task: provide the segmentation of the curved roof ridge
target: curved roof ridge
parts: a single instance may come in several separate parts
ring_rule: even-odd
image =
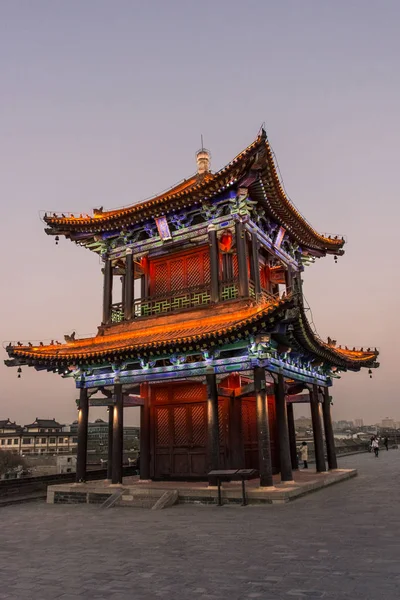
[[[209,183],[224,173],[250,152],[261,142],[266,138],[262,132],[255,140],[239,153],[226,165],[213,174],[210,172],[200,176],[196,174],[192,176],[188,179],[184,179],[179,183],[161,194],[157,194],[145,200],[134,203],[118,209],[112,209],[108,211],[103,211],[103,209],[93,209],[94,213],[92,217],[84,217],[81,215],[77,217],[71,213],[67,217],[63,212],[60,216],[53,212],[53,216],[46,213],[44,219],[47,224],[80,224],[89,223],[112,219],[113,217],[125,215],[135,212],[142,208],[145,209],[148,205],[160,203],[162,201],[167,201],[193,190],[199,191]]]
[[[347,363],[347,366],[361,366],[377,368],[380,364],[376,362],[379,352],[375,347],[372,351],[369,347],[366,351],[362,348],[357,350],[355,347],[351,350],[346,347],[337,346],[332,343],[324,341],[317,332],[313,331],[304,310],[304,306],[301,304],[298,322],[298,328],[302,331],[297,333],[299,337],[304,337],[304,341],[308,342],[310,347],[313,352],[325,355],[328,361],[341,367],[341,363]]]

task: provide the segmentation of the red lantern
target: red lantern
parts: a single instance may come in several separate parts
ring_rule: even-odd
[[[219,247],[221,251],[225,253],[230,251],[232,247],[233,239],[232,232],[229,230],[224,230],[221,235],[219,239]]]

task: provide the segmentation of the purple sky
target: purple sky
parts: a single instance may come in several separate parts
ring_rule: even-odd
[[[99,205],[109,208],[130,204],[163,190],[193,172],[201,133],[212,154],[212,169],[218,170],[255,138],[263,121],[278,159],[286,190],[301,212],[320,231],[347,235],[346,253],[335,266],[332,256],[319,261],[304,272],[305,290],[318,331],[344,344],[380,347],[382,365],[370,380],[366,371],[346,374],[334,385],[334,418],[362,418],[374,422],[388,415],[400,420],[397,389],[399,321],[398,228],[400,210],[398,197],[400,80],[398,67],[400,6],[397,1],[369,2],[358,0],[331,2],[310,1],[228,0],[194,2],[73,0],[67,2],[14,0],[0,4],[0,232],[1,254],[0,338],[4,340],[58,339],[75,329],[79,335],[94,333],[101,319],[102,281],[98,257],[62,239],[58,247],[45,233],[39,217],[40,210],[86,212]],[[55,417],[66,423],[76,417],[74,382],[25,368],[19,381],[15,370],[1,366],[1,415],[27,424],[35,417]]]

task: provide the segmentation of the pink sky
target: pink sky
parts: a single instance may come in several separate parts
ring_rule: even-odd
[[[260,0],[186,3],[87,0],[62,3],[39,0],[35,2],[3,2],[0,8],[0,134],[1,262],[0,331],[2,340],[58,339],[75,329],[79,335],[94,333],[101,319],[102,281],[98,257],[62,239],[58,247],[52,238],[45,235],[39,216],[40,210],[86,212],[100,205],[109,208],[130,204],[163,190],[196,170],[194,157],[202,135],[212,153],[213,170],[220,168],[255,138],[263,121],[278,159],[286,190],[304,216],[321,232],[346,234],[346,253],[335,266],[332,256],[321,260],[304,272],[305,291],[319,335],[332,337],[342,344],[380,347],[382,367],[370,379],[366,371],[346,374],[334,386],[334,418],[357,418],[374,422],[388,415],[400,420],[397,396],[397,360],[399,276],[397,267],[399,206],[398,189],[400,81],[398,73],[400,5],[396,2],[366,3],[361,0],[334,3]],[[66,423],[76,418],[74,382],[25,368],[19,381],[15,370],[0,365],[2,386],[0,416],[28,424],[35,417],[54,417]]]

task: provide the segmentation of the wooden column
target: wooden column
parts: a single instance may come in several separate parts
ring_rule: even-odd
[[[220,458],[219,437],[218,397],[216,375],[214,374],[208,374],[206,378],[208,395],[207,404],[208,444],[208,470],[214,470],[219,469]]]
[[[285,274],[286,292],[288,293],[292,291],[292,271],[290,267],[288,267],[286,271],[285,269]]]
[[[284,378],[282,374],[278,374],[277,381],[274,385],[277,423],[278,428],[279,450],[280,462],[281,482],[293,481],[292,467],[290,450],[288,425],[287,418],[285,394],[284,382]]]
[[[80,391],[78,418],[78,430],[77,434],[78,438],[77,449],[77,459],[76,478],[76,482],[86,482],[87,450],[88,426],[89,401],[87,388],[81,388]]]
[[[124,301],[124,316],[125,320],[131,320],[133,313],[134,286],[133,259],[133,257],[131,249],[127,249],[126,254],[125,273],[125,288]]]
[[[219,302],[219,261],[218,244],[217,233],[215,228],[212,224],[208,229],[208,235],[210,251],[210,267],[211,289],[211,302]]]
[[[237,398],[229,398],[228,428],[229,438],[229,469],[240,469],[245,468],[245,458],[243,434],[242,428],[241,407],[241,400]]]
[[[322,427],[321,420],[321,411],[320,404],[318,400],[318,386],[313,383],[310,393],[310,402],[313,432],[316,467],[317,472],[325,472],[326,470],[324,454],[324,448]]]
[[[335,445],[333,429],[332,425],[331,412],[331,404],[328,387],[323,387],[323,403],[322,408],[324,425],[326,446],[327,453],[328,469],[337,469],[337,462]]]
[[[247,256],[246,233],[245,229],[244,224],[240,222],[236,222],[235,227],[236,239],[237,257],[238,263],[239,285],[239,297],[249,297],[249,284],[247,262]]]
[[[150,480],[150,400],[148,387],[146,384],[146,391],[144,395],[144,403],[140,408],[140,480]]]
[[[122,483],[123,450],[123,403],[122,384],[116,383],[114,387],[115,402],[113,414],[113,432],[112,455],[112,484],[118,484]]]
[[[108,414],[109,418],[108,423],[108,445],[107,468],[107,479],[111,481],[112,479],[112,473],[113,451],[113,426],[114,410],[114,406],[110,405],[108,408]]]
[[[268,404],[266,392],[265,369],[262,367],[254,367],[254,381],[256,401],[257,432],[258,440],[260,487],[268,487],[273,486],[272,467],[268,411]]]
[[[257,299],[260,297],[261,291],[260,270],[259,261],[259,246],[257,234],[254,230],[251,235],[252,245],[252,268],[254,285],[256,298]]]
[[[109,258],[106,258],[104,268],[104,274],[103,297],[103,324],[111,324],[112,300],[113,274],[112,262]]]
[[[292,470],[298,470],[298,455],[296,442],[296,438],[294,418],[294,408],[293,403],[287,403],[286,407],[287,413],[288,426],[289,436],[290,452],[291,458]]]

